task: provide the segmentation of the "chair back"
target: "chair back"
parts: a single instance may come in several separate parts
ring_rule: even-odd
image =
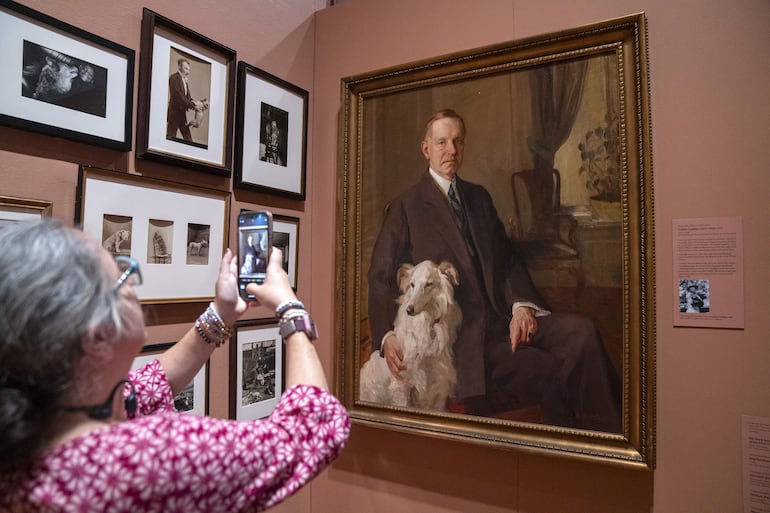
[[[553,239],[555,234],[555,215],[560,212],[560,176],[558,170],[552,169],[529,169],[513,173],[511,177],[511,183],[515,217],[513,236],[519,240],[546,240]]]

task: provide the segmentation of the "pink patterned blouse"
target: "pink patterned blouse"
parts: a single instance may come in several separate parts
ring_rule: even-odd
[[[265,420],[246,422],[218,419],[174,412],[172,393],[163,369],[157,360],[129,375],[137,390],[139,411],[136,419],[111,425],[60,445],[51,450],[33,470],[0,482],[0,512],[161,512],[168,513],[261,511],[289,497],[336,458],[348,437],[350,422],[344,407],[330,394],[316,387],[300,385],[286,391],[272,414]]]

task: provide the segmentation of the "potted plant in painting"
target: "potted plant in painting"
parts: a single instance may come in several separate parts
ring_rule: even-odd
[[[617,130],[617,126],[610,123],[609,127],[599,126],[587,132],[583,140],[578,146],[581,153],[582,164],[580,168],[580,174],[584,176],[586,188],[590,195],[590,200],[594,217],[602,219],[620,220],[622,215],[620,203],[621,197],[621,187]]]

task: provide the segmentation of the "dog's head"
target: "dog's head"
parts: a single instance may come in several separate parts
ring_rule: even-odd
[[[124,229],[125,230],[120,230],[115,233],[117,234],[115,234],[118,245],[122,242],[128,240],[130,235],[129,231]]]
[[[406,305],[406,310],[409,315],[417,315],[424,311],[429,310],[439,316],[446,310],[446,306],[454,300],[454,286],[460,285],[457,271],[453,264],[445,261],[438,265],[428,259],[416,265],[404,264],[397,270],[397,279],[402,295],[399,302]]]

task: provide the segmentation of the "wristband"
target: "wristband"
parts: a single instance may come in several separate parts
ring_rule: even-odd
[[[297,309],[304,310],[305,308],[304,304],[297,300],[290,300],[282,303],[276,308],[276,318],[280,318],[289,310],[293,309]]]
[[[304,332],[310,341],[316,340],[318,336],[317,330],[314,322],[310,316],[305,312],[303,315],[293,316],[282,323],[278,333],[285,339],[298,331]]]

